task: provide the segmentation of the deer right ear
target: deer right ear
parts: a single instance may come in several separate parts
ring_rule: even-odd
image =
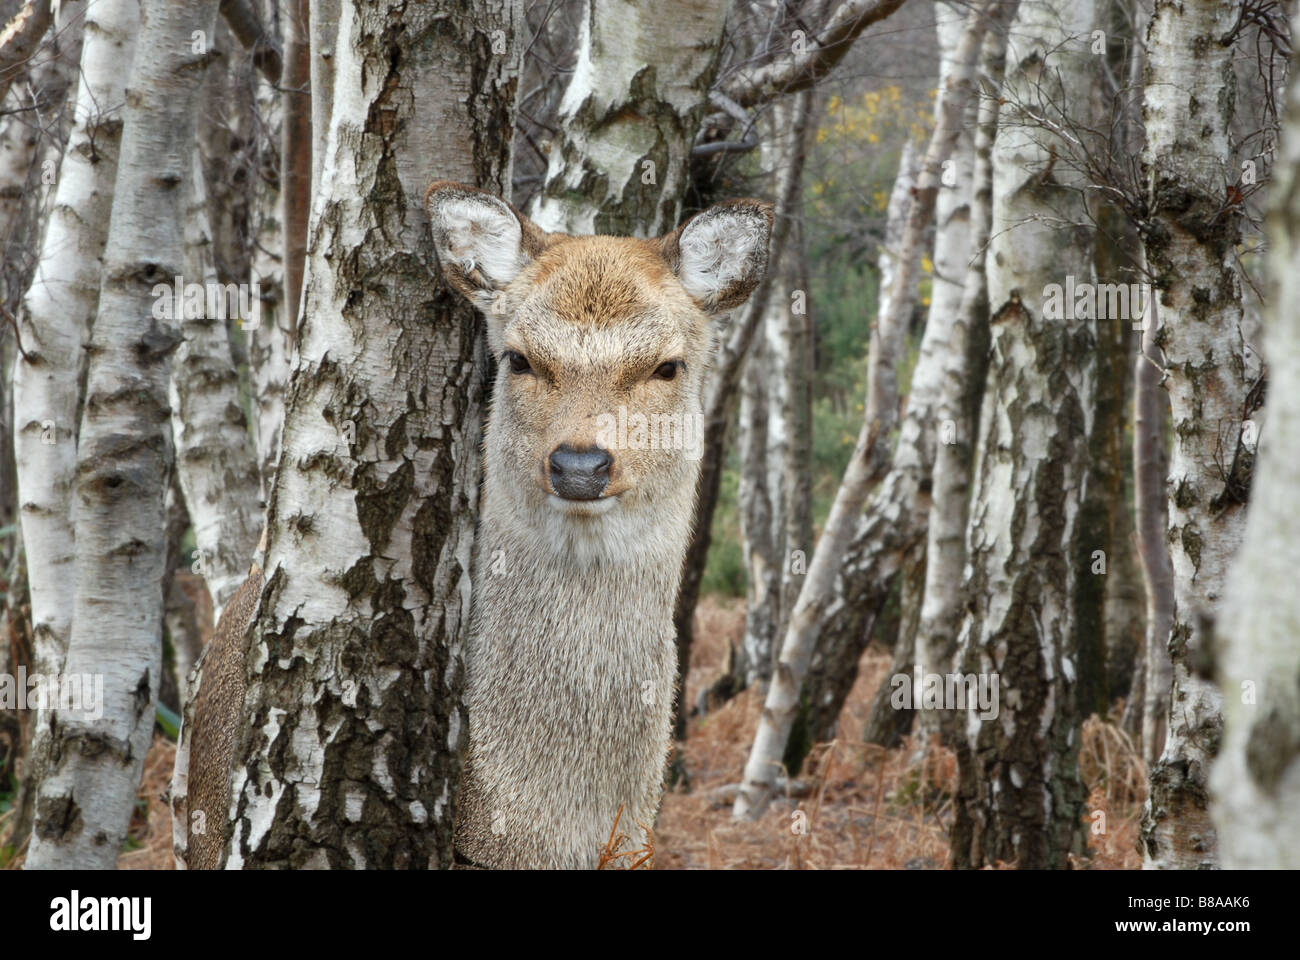
[[[768,202],[750,199],[742,199],[718,203],[692,218],[659,241],[660,252],[678,278],[682,286],[706,313],[717,313],[733,309],[744,302],[766,273],[774,206]]]
[[[509,204],[480,189],[449,181],[434,181],[426,191],[425,202],[435,247],[444,276],[450,284],[483,312],[488,313],[495,298],[546,245],[547,235]]]

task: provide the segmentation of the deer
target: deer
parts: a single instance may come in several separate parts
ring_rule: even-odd
[[[454,866],[465,869],[578,869],[631,866],[630,857],[610,850],[616,831],[636,850],[650,850],[669,756],[678,673],[673,611],[695,515],[704,386],[722,316],[743,304],[765,274],[773,213],[769,202],[747,198],[716,203],[658,239],[570,235],[544,231],[508,202],[472,186],[439,179],[427,188],[425,204],[442,277],[483,315],[494,375],[484,439],[469,630],[463,654],[465,730],[460,740],[461,774],[453,828]],[[194,735],[185,772],[192,786],[189,806],[225,810],[231,757],[243,696],[242,639],[255,608],[261,573],[257,567],[223,616],[198,673]],[[188,866],[218,867],[225,833],[190,841]],[[177,860],[183,860],[185,840],[177,833]]]
[[[715,316],[741,306],[766,272],[772,205],[752,199],[714,204],[662,238],[576,237],[543,231],[507,202],[465,185],[440,181],[429,186],[425,202],[445,280],[483,313],[496,376],[484,438],[483,478],[469,637],[465,651],[467,738],[454,840],[458,863],[493,868],[594,868],[617,820],[638,849],[646,846],[658,810],[669,752],[677,670],[673,609],[694,519],[699,460],[682,444],[638,442],[622,423],[679,423],[683,439],[702,417],[702,392],[714,342]]]

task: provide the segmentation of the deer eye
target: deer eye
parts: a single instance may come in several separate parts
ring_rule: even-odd
[[[509,350],[505,352],[504,357],[509,363],[511,371],[516,374],[523,374],[533,372],[531,366],[527,358],[519,352]]]
[[[666,361],[658,366],[653,373],[653,378],[665,380],[672,380],[676,377],[678,370],[681,365],[681,361]]]

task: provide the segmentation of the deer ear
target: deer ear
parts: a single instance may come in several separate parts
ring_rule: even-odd
[[[495,298],[546,245],[548,236],[508,203],[482,190],[450,181],[434,181],[426,191],[425,202],[435,247],[443,273],[448,282],[471,302],[486,313],[491,307]]]
[[[694,217],[660,240],[660,251],[687,292],[710,314],[730,310],[744,302],[765,274],[773,215],[772,203],[753,199],[740,199],[716,204]]]

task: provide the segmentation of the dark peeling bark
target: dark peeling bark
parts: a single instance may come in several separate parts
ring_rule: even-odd
[[[1068,853],[1083,853],[1083,787],[1078,776],[1079,719],[1075,702],[1075,652],[1070,597],[1076,506],[1073,502],[1085,463],[1086,441],[1075,363],[1095,350],[1089,328],[1041,321],[1016,299],[993,318],[993,356],[983,408],[993,414],[983,422],[968,539],[967,615],[960,644],[959,672],[999,678],[999,716],[982,720],[958,742],[959,786],[951,850],[955,868],[975,868],[1003,861],[1025,869],[1066,868]],[[991,490],[1009,481],[1011,490]]]
[[[323,161],[323,198],[311,228],[298,359],[288,396],[282,460],[271,497],[266,578],[258,618],[248,636],[248,698],[233,775],[234,834],[225,865],[251,867],[418,868],[450,866],[454,803],[463,735],[460,650],[469,621],[469,575],[478,480],[483,359],[476,314],[441,283],[422,202],[429,180],[449,177],[501,193],[508,191],[521,10],[516,2],[351,4],[342,10],[336,53],[335,151]]]

